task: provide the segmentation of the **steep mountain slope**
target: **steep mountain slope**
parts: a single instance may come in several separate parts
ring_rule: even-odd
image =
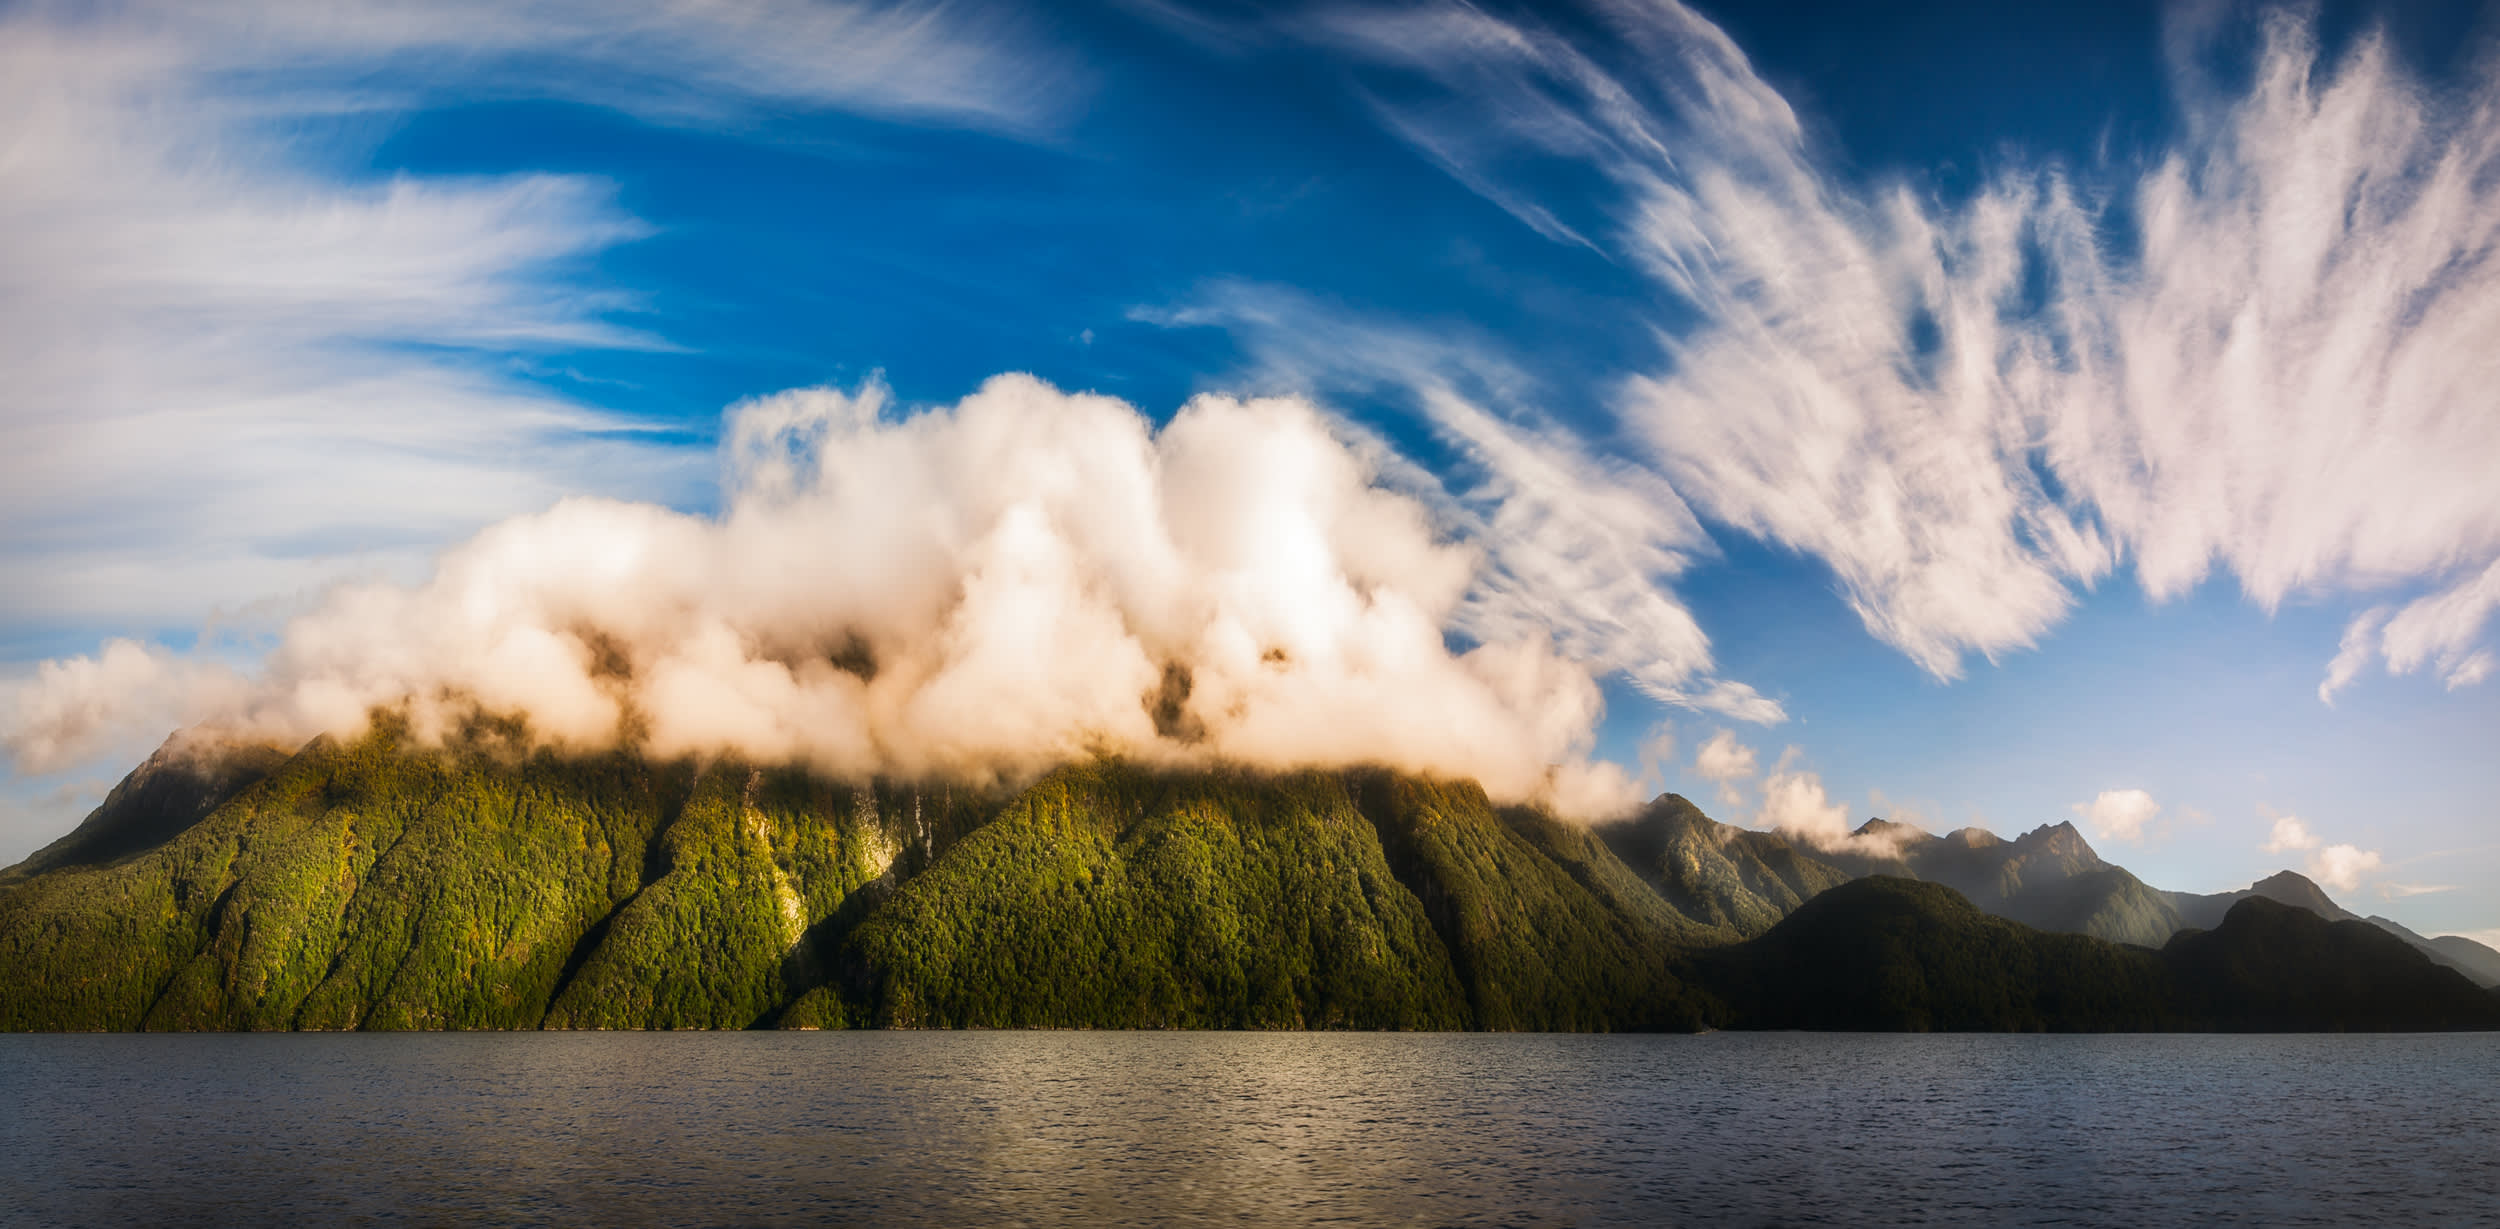
[[[2205,895],[2171,892],[2160,893],[2176,908],[2184,926],[2211,929],[2237,904],[2250,898],[2265,899],[2302,909],[2330,921],[2363,921],[2393,935],[2438,964],[2457,970],[2482,987],[2500,986],[2500,952],[2461,938],[2430,939],[2381,916],[2364,918],[2338,905],[2314,881],[2287,869],[2239,891]]]
[[[1711,820],[1686,798],[1666,793],[1630,819],[1595,829],[1604,844],[1652,885],[1677,914],[1709,929],[1711,937],[1724,941],[1761,934],[1812,897],[1851,878],[1851,873],[1773,833],[1743,829]]]
[[[274,746],[232,745],[178,734],[124,778],[75,830],[0,873],[0,886],[53,868],[99,864],[161,844],[207,816],[244,789],[266,777],[289,757]]]
[[[787,933],[829,917],[911,837],[895,799],[722,766],[654,765],[620,755],[568,761],[474,747],[458,753],[403,753],[388,730],[350,746],[318,741],[168,840],[109,862],[56,866],[0,891],[0,1025],[16,1028],[533,1027],[545,1023],[615,1026],[746,1026],[779,1000],[786,982]]]
[[[2500,1029],[2500,998],[2377,929],[2358,922],[2333,922],[2260,896],[2235,906],[2214,931],[2185,930],[2158,952],[2080,935],[2048,933],[1988,915],[1944,886],[1878,875],[1827,891],[1756,940],[1692,954],[1685,971],[1715,1025],[1736,1028],[2027,1031],[2326,1031]]]
[[[1763,935],[1747,943],[1697,953],[1687,976],[1712,997],[1711,1020],[1720,1027],[1914,1031],[2096,1031],[2170,1028],[2179,1025],[2162,965],[2152,953],[2080,935],[2050,934],[1984,913],[1948,886],[1875,875],[1824,892]]]
[[[841,977],[795,1004],[785,1023],[970,1026],[1457,1028],[1471,1022],[1467,991],[1419,900],[1400,887],[1368,819],[1341,779],[1316,773],[1277,781],[1166,779],[1095,765],[1058,772],[1024,793],[921,876],[910,879],[841,943]]]
[[[0,890],[0,1028],[746,1027],[863,1024],[1607,1029],[1692,1026],[1696,1018],[1667,964],[1674,942],[1708,932],[1680,917],[1586,832],[1530,812],[1497,813],[1478,787],[1371,773],[1165,776],[1109,762],[1064,769],[1015,794],[901,785],[848,786],[747,766],[523,754],[487,734],[454,751],[410,752],[385,728],[350,746],[320,741],[295,755],[152,762],[66,843]]]
[[[2327,921],[2260,897],[2235,904],[2212,932],[2183,931],[2158,953],[1992,917],[1944,883],[1862,877],[1773,835],[1721,826],[1671,794],[1627,822],[1591,830],[1530,809],[1494,807],[1477,785],[1365,772],[1163,773],[1108,760],[1063,768],[1019,789],[837,783],[750,765],[526,752],[516,730],[480,725],[449,750],[411,750],[387,723],[353,744],[320,740],[295,753],[188,743],[151,757],[72,835],[0,877],[0,1027],[16,1029],[701,1028],[874,1026],[1618,1029],[1729,1027],[2003,1028],[2476,1027],[2500,1001],[2373,925]],[[2101,928],[2133,881],[2067,832],[2045,829],[2009,843],[1963,834],[1913,846],[1902,862],[1976,883],[2004,909]],[[2260,887],[2297,896],[2315,885],[2279,877]]]
[[[2161,953],[2178,986],[2177,999],[2189,1015],[2212,1026],[2251,1031],[2363,1031],[2485,1029],[2500,1027],[2500,998],[2397,937],[2363,921],[2326,919],[2313,911],[2259,895],[2234,905],[2216,930],[2182,932]]]
[[[2489,987],[2500,986],[2500,952],[2484,944],[2460,936],[2446,935],[2426,939],[2434,959],[2444,956],[2449,967],[2455,968],[2480,984]],[[2372,918],[2373,922],[2383,923],[2383,919]]]
[[[2091,935],[2116,942],[2158,947],[2183,925],[2172,903],[2124,869],[2105,862],[2070,823],[2043,826],[2008,842],[1982,829],[1966,828],[1938,837],[1904,825],[1873,819],[1858,830],[1860,836],[1880,837],[1899,852],[1891,858],[1839,855],[1832,860],[1855,875],[1885,874],[1945,884],[1983,910],[2043,930]]]

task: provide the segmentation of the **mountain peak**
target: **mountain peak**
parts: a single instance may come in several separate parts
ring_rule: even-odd
[[[2252,894],[2308,909],[2330,920],[2353,919],[2357,917],[2336,903],[2313,881],[2294,871],[2287,869],[2254,883],[2250,889]]]
[[[1919,826],[1877,817],[1869,819],[1853,832],[1856,836],[1892,839],[1898,841],[1932,840],[1937,838]]]

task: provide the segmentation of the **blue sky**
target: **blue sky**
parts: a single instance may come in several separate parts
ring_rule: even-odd
[[[1436,605],[1449,644],[1545,637],[1603,689],[1605,713],[1568,754],[1612,761],[1731,820],[1815,831],[1833,812],[2013,832],[2073,818],[2110,857],[2163,887],[2220,891],[2289,865],[2333,881],[2340,900],[2432,933],[2500,931],[2500,702],[2490,681],[2500,587],[2500,156],[2493,131],[2500,18],[2488,4],[1934,6],[1881,16],[1861,4],[1206,7],[1152,0],[1074,10],[812,5],[659,6],[631,24],[566,4],[302,7],[271,1],[214,7],[17,5],[0,13],[0,112],[16,130],[0,170],[8,450],[0,656],[12,685],[0,860],[59,834],[172,725],[238,710],[312,653],[290,622],[336,612],[341,583],[424,586],[438,552],[579,493],[726,518],[725,410],[798,388],[889,389],[888,422],[957,403],[1003,372],[1121,399],[1159,425],[1197,394],[1301,396],[1484,569],[1469,596]],[[1696,753],[1720,732],[1754,753],[1750,771],[1709,779]]]

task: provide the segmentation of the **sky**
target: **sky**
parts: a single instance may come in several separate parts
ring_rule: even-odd
[[[170,730],[197,722],[298,739],[397,703],[440,726],[463,704],[524,712],[552,744],[592,746],[637,712],[662,751],[773,754],[836,771],[1016,775],[1091,750],[1283,764],[1366,758],[1481,778],[1497,793],[1592,814],[1675,789],[1723,819],[1835,845],[1867,817],[2013,833],[2067,820],[2155,886],[2217,892],[2298,868],[2360,913],[2500,939],[2500,5],[1722,3],[892,5],[766,0],[645,5],[128,2],[0,6],[0,862],[62,834]]]

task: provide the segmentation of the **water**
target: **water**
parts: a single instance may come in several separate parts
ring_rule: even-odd
[[[13,1225],[142,1223],[1111,1225],[1130,1224],[2124,1225],[2177,1224],[2500,1225],[2500,1037],[2066,1037],[1731,1034],[1659,1037],[1043,1033],[0,1036],[0,1220]]]

